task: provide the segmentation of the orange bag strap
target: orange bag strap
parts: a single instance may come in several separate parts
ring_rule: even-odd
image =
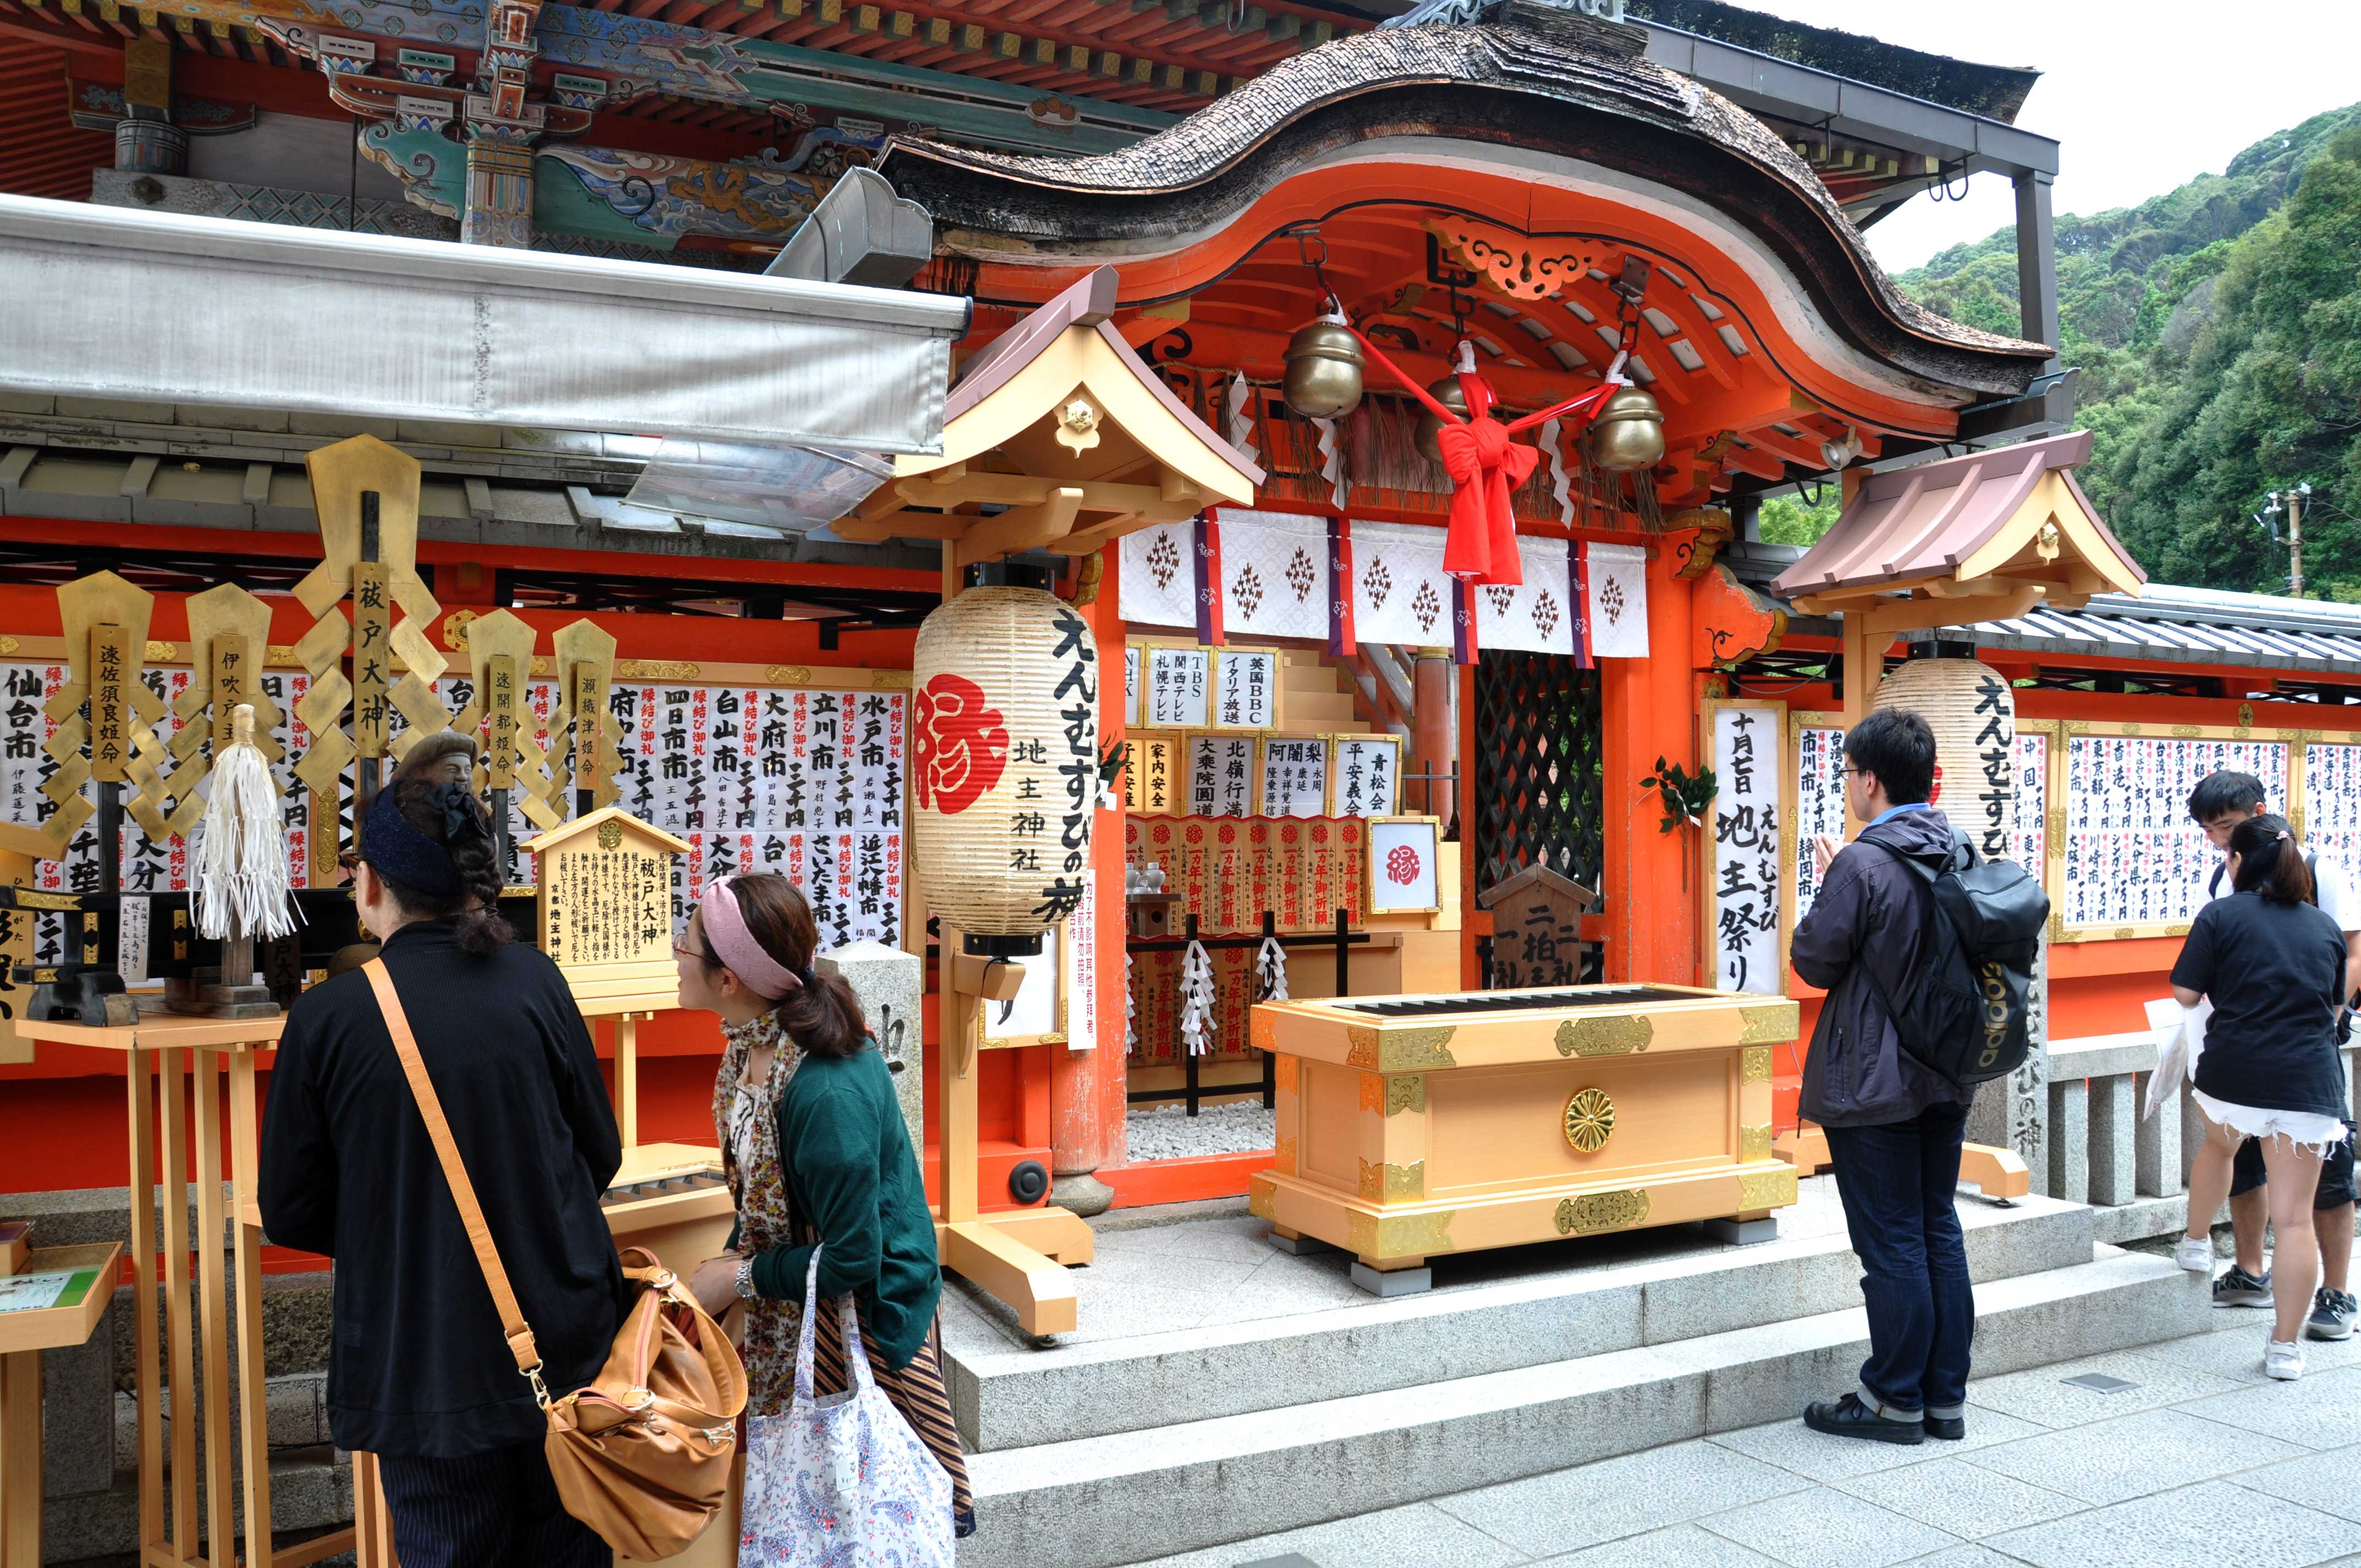
[[[502,1266],[488,1225],[386,966],[380,957],[363,966],[377,997],[383,1018],[501,1321],[506,1339],[520,1373],[531,1380],[537,1402],[545,1409],[551,1402],[541,1376],[543,1362]]]

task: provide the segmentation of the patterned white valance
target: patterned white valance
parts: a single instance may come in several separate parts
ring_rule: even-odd
[[[1191,521],[1151,526],[1125,536],[1121,542],[1120,612],[1126,620],[1137,624],[1194,629],[1197,623],[1194,583],[1195,522]]]
[[[1557,539],[1521,537],[1519,543],[1523,581],[1520,587],[1484,586],[1475,591],[1479,647],[1489,650],[1512,650],[1572,654],[1575,634],[1568,542]]]
[[[1439,527],[1356,521],[1352,525],[1354,631],[1356,641],[1415,647],[1450,646],[1454,638],[1455,582],[1443,569],[1446,532]]]
[[[1329,633],[1327,521],[1323,517],[1224,509],[1218,512],[1224,634],[1323,639]]]

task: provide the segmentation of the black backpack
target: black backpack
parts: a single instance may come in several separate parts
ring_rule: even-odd
[[[2006,1075],[2022,1064],[2029,1053],[2029,989],[2040,931],[2049,914],[2049,901],[2037,882],[2015,861],[1976,859],[1965,835],[1956,830],[1952,851],[1939,869],[1879,844],[1927,886],[1930,905],[1926,949],[1908,995],[1897,1003],[1871,964],[1865,966],[1905,1052],[1933,1071],[1964,1088]]]

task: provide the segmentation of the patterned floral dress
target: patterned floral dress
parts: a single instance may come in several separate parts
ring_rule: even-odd
[[[775,1014],[766,1014],[746,1025],[722,1025],[725,1047],[712,1102],[716,1129],[739,1218],[738,1248],[743,1255],[822,1241],[793,1214],[778,1146],[777,1108],[800,1062],[801,1053],[780,1028]],[[896,1369],[872,1356],[873,1378],[952,1478],[955,1530],[961,1538],[973,1533],[976,1520],[963,1456],[942,1373],[939,1321],[908,1365]],[[747,1302],[741,1356],[748,1380],[748,1418],[783,1416],[792,1405],[801,1320],[801,1301],[762,1299]],[[823,1312],[816,1335],[815,1389],[819,1397],[843,1391],[851,1385],[837,1312]],[[773,1047],[772,1065],[760,1089],[750,1093],[742,1084],[752,1051],[763,1044]]]

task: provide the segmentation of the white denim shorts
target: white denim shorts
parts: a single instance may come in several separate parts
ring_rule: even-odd
[[[2348,1135],[2344,1122],[2338,1117],[2316,1113],[2256,1108],[2219,1100],[2193,1088],[2191,1095],[2208,1119],[2215,1124],[2229,1127],[2245,1135],[2265,1140],[2280,1135],[2324,1158],[2328,1148],[2344,1142]]]

